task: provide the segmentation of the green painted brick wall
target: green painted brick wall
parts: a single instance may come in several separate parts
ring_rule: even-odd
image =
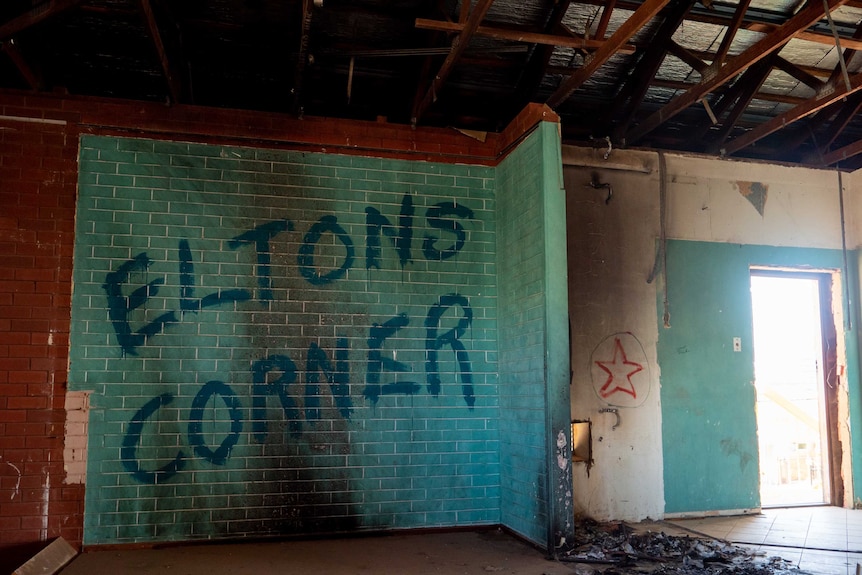
[[[526,140],[500,164],[498,176],[498,231],[500,386],[500,470],[502,481],[502,520],[505,525],[527,538],[550,550],[573,536],[571,497],[570,407],[565,205],[557,125],[543,122]]]
[[[71,389],[91,391],[84,542],[90,544],[499,523],[501,495],[497,347],[497,287],[495,169],[489,168],[85,135],[81,140],[69,381]],[[541,426],[524,430],[528,437],[542,436]]]
[[[732,352],[732,337],[739,336],[745,342],[753,342],[750,266],[769,266],[822,269],[844,269],[840,250],[811,249],[672,240],[667,245],[667,275],[671,328],[660,328],[657,352],[661,369],[664,484],[665,509],[667,513],[749,509],[760,506],[758,467],[758,451],[755,416],[754,359],[751,345],[743,345],[742,352]],[[856,381],[859,372],[858,337],[855,329],[844,332],[847,358],[846,381]],[[858,388],[850,385],[849,395],[852,443],[857,445],[860,414]],[[662,292],[658,289],[657,315],[662,316]],[[851,261],[850,277],[857,277],[855,261]],[[854,457],[854,478],[858,475],[858,461]]]

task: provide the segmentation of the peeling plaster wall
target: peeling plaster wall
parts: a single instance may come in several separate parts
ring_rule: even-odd
[[[657,153],[615,150],[606,161],[601,150],[563,148],[567,202],[572,358],[572,418],[592,421],[592,465],[573,465],[575,512],[602,520],[616,519],[635,520],[699,508],[691,501],[666,509],[665,496],[678,493],[679,470],[674,468],[673,438],[663,437],[679,413],[664,403],[667,390],[675,384],[662,369],[658,340],[667,336],[662,319],[663,277],[647,282],[654,265],[660,234],[660,190]],[[752,250],[764,265],[783,261],[806,264],[805,254],[816,254],[810,262],[828,261],[835,267],[841,263],[841,226],[837,172],[684,156],[667,155],[667,235],[670,240],[687,240],[745,247],[776,246],[784,251]],[[860,176],[843,175],[847,245],[850,252],[851,286],[856,286],[856,249],[859,244],[859,215],[862,208],[857,192]],[[849,383],[846,405],[858,404],[857,354],[854,324],[846,334]],[[859,430],[859,409],[853,409],[842,424],[842,441],[849,445],[851,429]],[[843,477],[862,475],[852,473],[849,447],[845,446]],[[681,326],[686,317],[674,314],[674,300],[670,301],[670,325]],[[592,189],[590,182],[611,185],[613,194],[609,202],[607,188]],[[709,361],[720,360],[721,348],[704,353]],[[747,323],[750,334],[750,317],[742,312],[732,320]],[[709,332],[710,326],[697,320],[692,328]],[[847,505],[855,483],[846,481]],[[611,374],[626,385],[607,384]],[[706,379],[721,377],[716,367]],[[669,284],[673,287],[674,273],[670,266]],[[745,439],[757,443],[752,430]],[[599,410],[618,410],[619,426],[615,414]],[[722,395],[721,401],[736,401]]]
[[[660,401],[655,349],[658,328],[654,304],[655,288],[646,281],[652,269],[659,226],[658,182],[655,175],[630,172],[567,167],[564,171],[568,203],[567,207],[572,361],[572,418],[592,421],[592,445],[594,464],[576,463],[573,468],[575,511],[601,520],[620,519],[633,520],[660,516],[663,511]],[[619,390],[602,399],[600,390],[606,380],[601,370],[595,371],[593,361],[607,359],[600,353],[608,354],[606,339],[620,333],[629,333],[643,344],[647,368],[636,375],[646,386],[636,398]],[[602,182],[612,182],[614,197],[606,204],[607,190],[587,187],[595,171]],[[615,414],[598,411],[623,402],[636,403],[642,398],[644,402],[636,407],[619,407],[620,425],[614,430]]]

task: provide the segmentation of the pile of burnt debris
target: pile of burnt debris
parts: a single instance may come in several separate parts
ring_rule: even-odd
[[[760,552],[713,539],[702,537],[668,535],[663,532],[643,531],[638,532],[624,523],[601,524],[590,520],[582,520],[576,529],[575,538],[577,544],[556,556],[560,561],[573,564],[578,574],[627,575],[633,574],[672,575],[800,575],[808,573],[794,567],[792,563],[779,557],[770,557]]]

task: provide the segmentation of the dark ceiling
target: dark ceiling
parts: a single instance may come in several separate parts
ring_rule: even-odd
[[[473,0],[275,0],[1,0],[0,5],[0,88],[6,88],[359,119],[386,118],[389,122],[499,132],[529,101],[546,103],[561,115],[564,143],[650,148],[853,169],[862,166],[862,60],[853,56],[862,46],[862,0],[700,0]]]

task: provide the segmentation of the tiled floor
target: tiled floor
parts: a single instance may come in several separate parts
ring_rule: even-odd
[[[777,555],[791,561],[800,569],[814,574],[856,575],[857,563],[862,565],[862,510],[854,510],[832,507],[801,507],[781,509],[766,509],[759,515],[670,520],[668,523],[717,538],[755,548],[771,556]]]

